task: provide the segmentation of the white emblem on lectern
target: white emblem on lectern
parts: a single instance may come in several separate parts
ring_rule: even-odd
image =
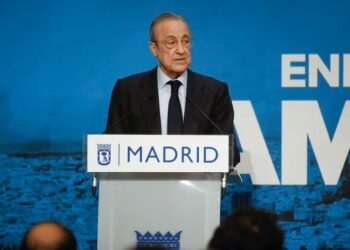
[[[97,155],[97,160],[99,165],[105,166],[109,164],[110,164],[111,160],[111,144],[97,144],[97,150],[98,148]]]

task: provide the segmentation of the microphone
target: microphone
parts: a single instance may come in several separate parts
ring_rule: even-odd
[[[226,192],[227,180],[227,176],[231,174],[232,173],[240,178],[241,182],[240,182],[241,184],[242,180],[239,174],[235,168],[234,166],[234,162],[233,135],[229,133],[229,170],[227,174],[225,173],[222,174],[221,191],[221,197],[225,196]],[[186,100],[209,122],[221,135],[225,134],[223,130],[211,119],[210,118],[193,100],[187,96],[186,95]],[[238,183],[237,179],[234,183]]]
[[[137,108],[150,100],[154,98],[154,96],[148,96],[148,97],[143,99],[141,102],[136,105],[128,112],[121,117],[121,118],[114,122],[106,128],[103,132],[103,134],[107,134],[113,128],[121,122],[132,114],[134,113]]]
[[[202,116],[206,118],[207,122],[208,120],[210,124],[214,127],[215,127],[218,132],[223,135],[225,134],[221,128],[211,119],[209,117],[205,112],[201,110],[201,108],[197,105],[187,96],[186,95],[186,100],[190,102],[189,103],[197,109]]]
[[[104,130],[102,134],[107,134],[113,128],[125,119],[135,112],[136,109],[140,106],[154,98],[154,96],[148,96],[148,97],[143,99],[128,112],[119,119],[118,120],[114,122]],[[95,172],[93,173],[92,188],[92,194],[95,198],[96,197],[97,185],[97,173]]]

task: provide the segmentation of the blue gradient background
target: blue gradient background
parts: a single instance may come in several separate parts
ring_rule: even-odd
[[[350,99],[350,88],[332,88],[320,77],[320,85],[317,89],[301,88],[281,88],[281,53],[318,53],[327,65],[331,53],[343,54],[350,53],[350,1],[287,1],[208,1],[166,1],[162,0],[144,1],[20,1],[0,1],[0,139],[1,154],[61,151],[78,152],[81,147],[82,138],[89,133],[99,133],[104,130],[111,91],[117,79],[138,72],[148,70],[156,65],[156,61],[148,50],[148,28],[151,21],[159,13],[168,11],[181,14],[188,20],[194,41],[192,51],[193,62],[190,69],[228,82],[233,100],[251,100],[276,167],[280,168],[281,100],[318,100],[329,133],[332,137],[345,101]],[[10,213],[6,199],[0,205],[1,214]],[[81,170],[76,173],[83,182],[89,182],[89,177]],[[16,244],[9,235],[0,238],[7,244]],[[6,228],[13,220],[2,222],[1,228]],[[28,226],[27,222],[18,225],[24,229]],[[13,164],[3,160],[5,167]],[[318,181],[322,183],[317,167]],[[87,202],[93,203],[87,195]],[[96,205],[90,212],[96,212]],[[12,189],[12,181],[7,188]],[[80,226],[73,225],[78,231]],[[272,204],[274,197],[269,197]],[[350,247],[348,243],[342,247]],[[44,173],[40,178],[46,178]],[[350,223],[348,218],[344,223]]]

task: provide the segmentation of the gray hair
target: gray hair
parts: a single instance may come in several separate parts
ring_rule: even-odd
[[[156,41],[155,32],[155,26],[159,23],[166,20],[176,20],[184,22],[187,26],[188,28],[189,26],[186,20],[181,16],[174,13],[162,13],[153,20],[150,26],[149,31],[150,40],[151,42],[155,42]]]

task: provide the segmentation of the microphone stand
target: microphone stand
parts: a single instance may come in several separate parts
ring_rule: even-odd
[[[153,97],[155,96],[148,96],[142,100],[136,105],[126,113],[119,119],[108,126],[107,127],[103,132],[103,134],[107,134],[116,126],[125,119],[135,112],[135,110],[141,106],[145,103],[155,98]],[[96,197],[97,189],[97,181],[98,183],[97,173],[95,172],[92,174],[93,176],[91,189],[93,197]]]
[[[239,177],[242,183],[242,180],[240,176],[234,166],[234,159],[233,136],[231,133],[229,136],[229,168],[228,173],[222,173],[221,178],[221,198],[225,197],[226,192],[227,182],[227,176],[231,174],[232,172],[236,173]],[[224,131],[203,111],[201,109],[191,98],[187,97],[186,96],[186,100],[198,111],[209,122],[221,135],[225,135]]]
[[[96,199],[97,195],[96,197],[97,185],[97,173],[95,172],[93,172],[93,176],[92,179],[93,177],[92,184],[92,191],[91,189],[93,197],[95,197]]]

